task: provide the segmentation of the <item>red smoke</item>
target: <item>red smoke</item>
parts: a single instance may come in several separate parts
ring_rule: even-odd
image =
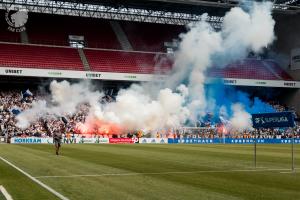
[[[89,122],[82,124],[84,123],[77,123],[75,128],[77,133],[86,135],[90,134],[105,135],[119,135],[124,133],[125,131],[124,127],[121,127],[120,125],[109,122],[107,122],[99,120],[92,120],[94,121],[87,123]]]
[[[226,134],[224,135],[228,134],[228,132],[226,126],[223,124],[222,124],[218,126],[217,129],[217,133],[222,134]]]

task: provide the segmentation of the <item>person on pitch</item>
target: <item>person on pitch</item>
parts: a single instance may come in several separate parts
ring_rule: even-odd
[[[62,135],[65,131],[65,129],[64,125],[61,124],[61,125],[53,130],[53,141],[55,145],[56,155],[59,155],[59,151],[61,146],[62,139]]]

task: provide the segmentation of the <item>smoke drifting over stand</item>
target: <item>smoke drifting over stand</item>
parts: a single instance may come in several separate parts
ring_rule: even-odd
[[[235,102],[228,99],[226,105],[222,105],[222,102],[217,101],[205,91],[205,71],[213,65],[223,66],[227,63],[246,57],[250,51],[258,53],[264,48],[271,44],[275,37],[273,31],[275,23],[271,15],[272,3],[266,2],[262,3],[254,3],[247,13],[241,8],[233,8],[226,14],[220,31],[214,30],[208,23],[203,20],[195,24],[188,26],[189,31],[185,34],[181,34],[179,48],[175,55],[173,68],[164,84],[149,83],[145,84],[134,84],[130,87],[119,91],[115,102],[100,105],[99,101],[103,94],[92,90],[90,85],[84,82],[77,84],[71,84],[65,81],[61,82],[52,82],[50,86],[52,102],[40,101],[34,103],[32,108],[23,112],[17,117],[19,127],[25,128],[40,117],[52,115],[57,116],[75,113],[78,103],[88,103],[91,108],[85,124],[80,124],[81,130],[87,130],[91,127],[100,126],[117,127],[117,131],[126,130],[137,130],[154,131],[167,128],[174,128],[182,126],[188,121],[196,122],[205,116],[207,109],[222,111],[233,127],[239,130],[251,127],[251,118],[247,106],[240,102]],[[224,96],[224,101],[228,97]]]

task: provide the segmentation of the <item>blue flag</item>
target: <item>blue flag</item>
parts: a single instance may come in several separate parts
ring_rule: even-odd
[[[21,99],[23,99],[30,96],[33,96],[32,92],[28,89],[24,92],[21,92]]]
[[[11,109],[11,113],[14,113],[12,114],[17,115],[21,113],[21,111],[19,107],[15,107]]]

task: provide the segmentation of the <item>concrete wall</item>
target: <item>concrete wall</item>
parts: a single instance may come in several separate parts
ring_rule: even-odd
[[[288,73],[296,80],[300,80],[300,70],[290,70],[289,67],[290,57],[290,53],[293,48],[300,48],[300,14],[286,15],[281,14],[277,14],[273,16],[276,22],[275,29],[275,33],[277,38],[271,48],[273,53],[272,57],[284,68],[285,68]]]
[[[296,89],[292,91],[287,90],[285,94],[284,92],[282,95],[282,102],[289,106],[290,107],[294,107],[299,115],[300,113],[300,89]]]

